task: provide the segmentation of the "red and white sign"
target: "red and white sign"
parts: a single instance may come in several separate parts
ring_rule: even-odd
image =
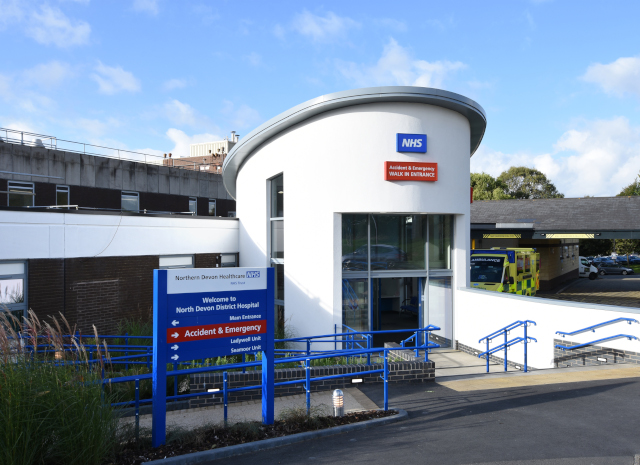
[[[437,181],[438,177],[438,172],[437,163],[419,162],[396,162],[386,161],[384,168],[384,179],[387,181]]]
[[[266,333],[266,328],[267,324],[266,320],[255,320],[248,322],[190,326],[189,327],[167,328],[167,343],[196,341],[200,340],[241,336],[246,336]]]

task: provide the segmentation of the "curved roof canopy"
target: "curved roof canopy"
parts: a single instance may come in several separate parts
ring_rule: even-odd
[[[372,103],[387,102],[404,102],[428,104],[445,108],[458,112],[467,118],[470,124],[470,138],[471,156],[477,150],[483,137],[486,126],[486,116],[482,107],[474,101],[458,94],[438,89],[431,88],[404,86],[390,86],[384,87],[363,88],[333,93],[315,98],[294,107],[269,120],[251,132],[235,145],[225,160],[223,167],[223,179],[225,187],[232,197],[236,198],[236,180],[238,172],[244,162],[256,148],[283,131],[303,121],[322,113],[349,106]]]

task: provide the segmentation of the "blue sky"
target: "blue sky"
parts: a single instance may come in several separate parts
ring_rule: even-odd
[[[59,138],[156,153],[170,152],[187,155],[189,143],[220,139],[233,130],[245,135],[260,123],[297,104],[323,94],[352,88],[383,85],[417,85],[441,88],[466,95],[481,104],[487,112],[488,128],[481,148],[472,159],[472,171],[496,174],[513,165],[527,165],[542,170],[566,196],[615,195],[640,172],[640,35],[637,24],[640,2],[553,1],[435,2],[337,1],[333,2],[261,1],[78,0],[20,1],[0,0],[0,41],[4,55],[0,63],[0,126],[51,135]]]

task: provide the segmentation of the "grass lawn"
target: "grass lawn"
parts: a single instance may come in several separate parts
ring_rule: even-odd
[[[634,270],[634,273],[639,274],[640,274],[640,265],[629,265],[630,268]]]

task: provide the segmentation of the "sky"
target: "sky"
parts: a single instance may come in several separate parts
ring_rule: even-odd
[[[640,1],[528,0],[494,1],[356,1],[302,2],[298,1],[82,0],[0,0],[0,127],[54,136],[62,139],[149,153],[187,156],[189,143],[220,140],[234,130],[243,136],[263,122],[300,103],[331,92],[369,86],[410,85],[439,88],[466,95],[486,110],[488,125],[482,145],[471,160],[472,171],[498,175],[509,167],[523,165],[539,169],[568,197],[615,195],[636,179],[640,170],[640,35],[637,24]]]

